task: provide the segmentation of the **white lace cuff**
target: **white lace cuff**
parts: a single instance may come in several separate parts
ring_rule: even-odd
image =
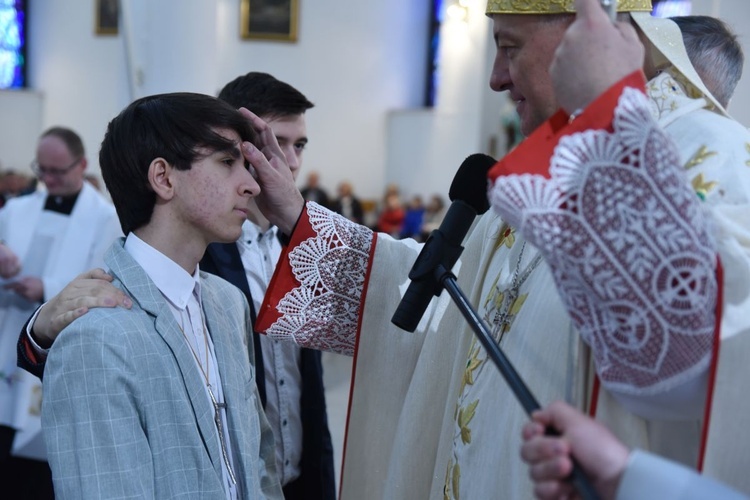
[[[627,87],[618,101],[612,131],[593,130],[564,137],[557,146],[550,165],[549,178],[527,174],[499,177],[489,192],[490,200],[496,210],[542,252],[552,271],[564,303],[586,342],[593,348],[598,375],[607,388],[631,394],[656,394],[682,383],[702,372],[709,362],[715,324],[715,306],[717,298],[716,246],[710,235],[707,218],[680,165],[679,156],[668,136],[652,119],[645,95]]]
[[[365,279],[371,257],[370,252],[374,233],[364,226],[358,225],[314,203],[307,203],[307,220],[299,222],[309,224],[314,236],[303,241],[289,252],[288,260],[296,282],[278,303],[277,310],[280,316],[265,333],[270,337],[282,340],[291,340],[301,346],[353,355],[355,346]]]

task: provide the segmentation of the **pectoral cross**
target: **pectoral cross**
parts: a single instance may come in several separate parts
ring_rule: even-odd
[[[226,402],[218,403],[209,384],[207,386],[208,392],[214,408],[214,420],[219,436],[221,449],[223,458],[233,485],[236,485],[236,480],[230,462],[224,435],[221,414],[221,409],[226,409]]]

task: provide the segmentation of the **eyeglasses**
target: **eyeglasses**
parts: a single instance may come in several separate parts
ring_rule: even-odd
[[[62,177],[74,168],[83,158],[78,158],[72,163],[68,166],[63,168],[57,168],[42,166],[35,160],[31,163],[30,167],[33,173],[39,178],[43,176],[47,176],[59,178]]]

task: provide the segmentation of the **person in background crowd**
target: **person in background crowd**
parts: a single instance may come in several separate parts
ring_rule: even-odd
[[[37,182],[36,178],[30,178],[24,175],[20,174],[13,170],[8,170],[0,174],[0,209],[9,200],[14,197],[29,194],[35,191]]]
[[[442,196],[438,194],[431,195],[431,197],[426,207],[421,230],[421,235],[422,241],[425,241],[433,230],[438,229],[444,217],[447,210]]]
[[[332,206],[333,211],[358,224],[364,224],[364,213],[362,205],[359,199],[354,195],[351,183],[347,181],[342,181],[338,187],[338,197],[334,202]]]
[[[301,192],[306,201],[312,201],[324,207],[329,207],[329,197],[327,193],[319,184],[319,174],[313,171],[308,174],[306,184],[301,190]]]
[[[425,211],[425,207],[422,200],[422,197],[418,195],[414,195],[409,203],[405,212],[404,218],[400,235],[401,238],[410,238],[419,239],[420,237]]]
[[[43,301],[56,294],[83,270],[104,265],[103,255],[107,247],[121,234],[114,207],[84,180],[87,162],[83,144],[77,133],[65,127],[52,127],[44,132],[39,139],[32,170],[47,190],[13,198],[0,210],[0,275],[4,280],[0,292],[0,418],[0,484],[5,485],[4,494],[43,498],[52,498],[52,482],[40,431],[41,386],[38,380],[27,372],[16,368],[16,343],[9,339]]]
[[[385,195],[384,205],[378,218],[377,231],[388,234],[395,238],[399,237],[401,232],[405,215],[398,192],[391,192]]]

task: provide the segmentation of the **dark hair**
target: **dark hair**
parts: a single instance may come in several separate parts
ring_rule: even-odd
[[[693,66],[707,88],[723,106],[727,106],[741,76],[744,62],[743,52],[736,36],[723,21],[709,16],[699,16],[678,16],[670,18],[680,28],[687,53]]]
[[[133,102],[109,123],[100,149],[99,160],[103,179],[115,206],[124,235],[150,222],[156,200],[155,194],[151,188],[148,179],[149,166],[154,159],[161,157],[178,170],[188,170],[199,157],[198,148],[206,148],[212,151],[232,150],[236,145],[217,133],[218,129],[235,130],[243,141],[251,141],[255,138],[252,129],[247,120],[233,107],[211,96],[191,93],[172,93],[144,97]]]
[[[79,158],[83,158],[85,154],[83,143],[79,135],[71,129],[58,126],[47,129],[40,137],[40,139],[46,137],[51,136],[59,138],[66,146],[73,157]]]
[[[236,108],[245,107],[260,117],[275,118],[301,114],[314,106],[303,94],[290,85],[277,79],[270,74],[259,72],[250,72],[236,78],[224,86],[217,97]]]

